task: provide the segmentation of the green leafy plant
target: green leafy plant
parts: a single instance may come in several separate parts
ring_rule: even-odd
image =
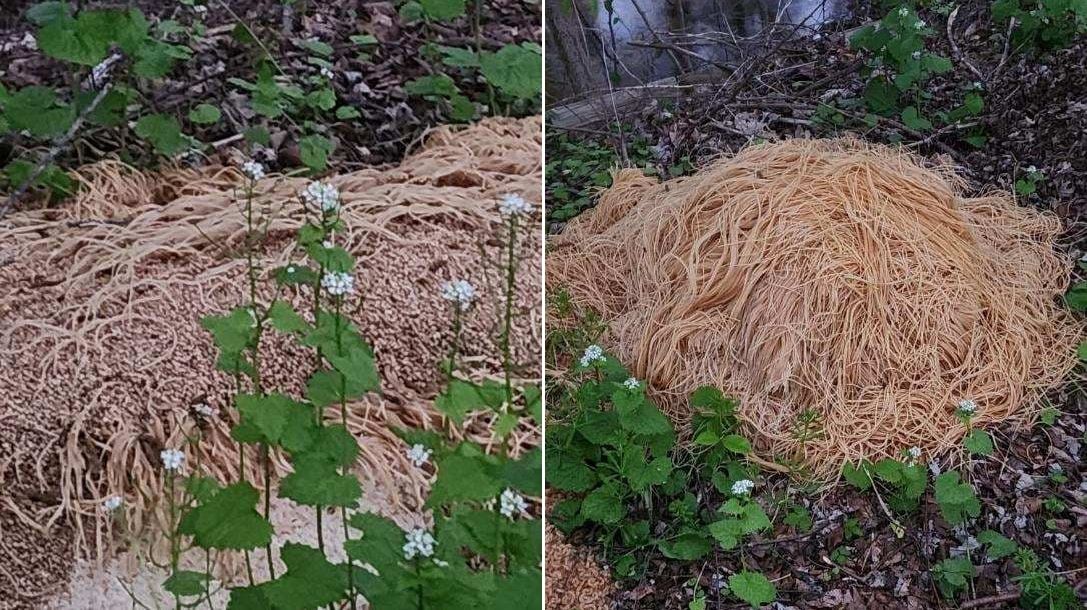
[[[949,558],[941,561],[932,568],[932,577],[940,592],[945,598],[954,599],[966,589],[970,580],[976,573],[975,568],[968,558]]]
[[[670,420],[645,396],[643,384],[632,378],[623,366],[597,346],[591,345],[582,357],[578,369],[585,378],[575,395],[578,409],[572,422],[549,426],[548,442],[547,480],[554,488],[577,495],[555,506],[556,523],[563,529],[569,530],[590,522],[602,525],[613,532],[628,513],[628,505],[637,499],[648,500],[653,489],[667,482],[674,469],[670,454],[676,439]]]
[[[872,489],[879,493],[882,487],[888,506],[897,512],[904,513],[914,511],[927,486],[927,474],[923,465],[887,458],[874,463],[863,460],[858,466],[847,464],[843,469],[843,476],[848,483],[863,491]]]
[[[206,476],[197,461],[186,476],[184,447],[163,450],[168,518],[164,533],[170,548],[170,576],[162,586],[175,597],[178,608],[211,603],[208,588],[212,573],[180,569],[183,553],[205,551],[208,566],[213,551],[233,550],[245,553],[248,584],[229,587],[229,608],[316,608],[328,605],[356,607],[361,594],[373,609],[497,608],[541,596],[542,530],[525,497],[541,496],[542,452],[537,448],[512,457],[507,434],[526,418],[540,418],[538,388],[515,386],[508,341],[517,274],[518,227],[530,209],[519,196],[509,195],[500,206],[507,228],[499,237],[507,246],[498,267],[504,272],[503,371],[498,403],[473,401],[451,407],[456,413],[492,408],[497,414],[493,427],[497,450],[435,432],[411,429],[397,431],[410,447],[408,456],[418,468],[432,461],[438,473],[425,502],[434,526],[405,531],[388,518],[358,510],[362,489],[352,469],[360,450],[348,428],[348,403],[378,389],[380,382],[373,351],[344,313],[354,292],[354,257],[334,241],[347,228],[341,216],[338,190],[329,184],[313,181],[301,194],[304,224],[297,234],[297,250],[304,257],[269,272],[277,285],[272,300],[263,300],[255,254],[261,245],[268,215],[258,183],[264,169],[248,161],[241,209],[248,229],[244,243],[249,291],[247,300],[234,309],[202,319],[219,352],[217,367],[235,377],[238,390],[232,401],[238,417],[230,435],[241,447],[256,446],[263,475],[259,488],[245,479],[245,462],[239,463],[239,480],[228,484]],[[300,398],[270,390],[262,374],[261,347],[273,331],[315,351],[316,365]],[[272,496],[314,509],[318,547],[288,542],[277,553],[287,570],[277,575],[270,513]],[[346,561],[330,562],[323,534],[325,513],[338,508],[344,528]],[[455,324],[469,314],[476,291],[462,280],[443,286],[443,296],[453,304]],[[268,580],[256,582],[249,552],[263,547],[268,564]],[[270,465],[275,454],[288,460],[292,469],[274,489]],[[443,370],[449,385],[468,383],[457,378],[456,334],[450,363]],[[289,292],[312,305],[309,312],[297,312],[283,295]],[[188,439],[198,449],[199,433]],[[110,499],[113,511],[121,504]]]
[[[574,217],[593,205],[599,191],[612,185],[612,172],[623,162],[616,148],[596,139],[572,137],[567,133],[550,130],[547,135],[547,158],[545,162],[547,217],[550,222],[562,222]],[[653,159],[648,140],[643,137],[636,137],[627,145],[630,166],[647,168],[652,165]]]
[[[867,79],[864,97],[870,111],[880,115],[897,114],[906,126],[917,131],[932,130],[932,122],[922,115],[924,85],[934,75],[948,72],[952,67],[950,59],[925,51],[926,41],[934,33],[910,5],[902,4],[892,10],[876,24],[862,28],[850,39],[851,47],[869,52],[870,58],[862,76]]]
[[[770,520],[761,506],[749,497],[751,480],[742,480],[733,485],[733,495],[719,508],[718,513],[723,517],[709,525],[709,532],[721,547],[726,550],[731,550],[737,547],[745,536],[770,529],[772,525]]]
[[[750,604],[753,609],[775,601],[777,592],[773,584],[761,573],[746,571],[741,571],[729,577],[728,584],[730,592],[741,600]]]
[[[69,77],[69,86],[54,88],[35,85],[12,91],[0,86],[0,135],[19,133],[30,138],[30,145],[49,142],[55,149],[64,144],[84,125],[124,129],[131,108],[139,117],[133,133],[148,143],[156,153],[171,156],[192,149],[198,143],[183,134],[174,116],[146,113],[141,103],[143,89],[151,83],[170,74],[177,64],[191,59],[192,51],[187,45],[168,42],[169,29],[162,24],[153,28],[139,9],[85,9],[74,12],[67,2],[49,1],[33,5],[27,12],[27,17],[36,28],[35,37],[39,50],[46,56],[60,62]],[[42,169],[35,170],[37,163],[25,157],[16,159],[4,168],[3,177],[11,189],[44,188],[59,197],[70,195],[73,184],[52,161],[56,152],[40,161]]]
[[[1014,553],[1014,562],[1022,574],[1014,578],[1021,589],[1020,606],[1028,610],[1070,610],[1083,607],[1071,586],[1050,570],[1031,549],[1021,548]]]
[[[1068,46],[1080,35],[1087,32],[1087,4],[1076,0],[996,0],[992,5],[992,19],[1002,23],[1015,19],[1015,26],[1011,33],[1012,43],[1016,49],[1022,49],[1047,51]]]
[[[1043,173],[1034,166],[1030,166],[1023,169],[1023,173],[1015,180],[1014,187],[1017,194],[1026,197],[1036,193],[1039,185],[1043,183],[1045,178]]]
[[[994,530],[984,530],[977,535],[978,542],[985,545],[987,558],[995,561],[1011,555],[1018,549],[1018,545],[1013,541]]]
[[[478,114],[477,104],[461,91],[449,73],[460,72],[470,77],[478,75],[485,82],[487,90],[486,106],[491,114],[499,114],[502,107],[507,112],[514,108],[524,113],[533,112],[538,108],[542,85],[542,48],[535,43],[506,44],[496,51],[484,50],[481,38],[479,19],[483,8],[480,0],[476,0],[473,22],[474,48],[428,44],[423,52],[433,58],[434,73],[410,81],[405,88],[408,93],[444,105],[448,117],[455,121],[469,121]],[[433,23],[448,22],[464,17],[467,8],[465,0],[413,0],[401,6],[400,13],[407,22],[422,21],[427,28]]]
[[[972,518],[976,518],[980,515],[981,505],[975,494],[973,487],[968,483],[960,480],[960,474],[956,471],[948,471],[937,476],[934,482],[934,498],[944,519],[953,525],[959,525]]]

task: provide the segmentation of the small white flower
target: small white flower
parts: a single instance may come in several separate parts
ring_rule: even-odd
[[[908,15],[909,11],[907,7],[903,6],[904,7],[899,8],[898,12],[899,16],[904,17]]]
[[[333,71],[327,67],[323,66],[320,69],[320,75],[325,78],[330,80],[334,79],[335,75]]]
[[[1037,168],[1033,165],[1031,165],[1026,168],[1025,167],[1025,172],[1029,173],[1030,174],[1039,173]]]
[[[599,361],[603,362],[605,359],[603,349],[598,345],[593,344],[586,348],[580,360],[580,364],[582,368],[586,368],[595,362]]]
[[[193,409],[197,414],[206,419],[212,419],[216,414],[216,410],[208,404],[204,403],[200,403],[193,406]]]
[[[107,512],[114,512],[122,506],[123,500],[119,495],[112,495],[105,499],[102,504],[103,509]]]
[[[531,206],[518,194],[509,194],[504,195],[499,205],[499,211],[503,216],[508,217],[526,215],[531,212]]]
[[[287,272],[291,274],[295,273],[296,270],[294,266],[288,266],[287,268]]]
[[[407,456],[410,462],[417,468],[422,466],[428,462],[430,457],[432,454],[432,450],[421,444],[416,444],[408,449]]]
[[[406,533],[406,541],[403,547],[404,558],[409,560],[413,559],[417,556],[422,557],[429,557],[433,555],[435,543],[435,540],[429,531],[419,528]]]
[[[436,566],[444,568],[450,566],[449,562],[439,559],[436,558],[432,560]]]
[[[265,175],[265,167],[260,163],[253,160],[247,160],[242,164],[241,169],[244,175],[254,182],[262,179]]]
[[[185,456],[181,451],[174,449],[166,449],[161,451],[160,456],[164,468],[168,471],[179,471],[182,467],[185,461]]]
[[[754,482],[748,479],[742,479],[733,483],[731,489],[732,495],[743,496],[749,495],[755,485]]]
[[[973,400],[967,399],[963,399],[959,401],[957,409],[958,414],[968,416],[975,414],[977,411],[977,404]]]
[[[512,490],[508,488],[500,495],[500,508],[499,512],[504,516],[512,520],[515,514],[524,514],[527,510],[528,506],[523,497]]]
[[[330,240],[325,240],[322,242],[322,246],[326,249],[331,249],[335,247],[332,241]]]
[[[325,273],[321,281],[322,286],[327,292],[333,296],[342,296],[354,292],[354,277],[348,273],[331,271]]]
[[[192,6],[192,10],[199,15],[205,15],[208,10],[207,6],[198,4]]]
[[[637,389],[642,386],[639,381],[635,378],[631,377],[624,381],[623,384],[625,388],[632,391]]]
[[[979,81],[974,81],[971,85],[972,89],[979,90],[983,89],[983,84]]]
[[[466,310],[477,297],[477,292],[474,286],[466,280],[462,279],[444,283],[441,288],[441,295],[443,299],[455,303],[461,311]]]
[[[331,214],[336,212],[340,206],[340,202],[339,191],[335,186],[319,181],[312,182],[302,191],[301,196],[307,204],[320,210],[326,214]]]
[[[922,451],[920,447],[915,446],[907,449],[906,454],[911,460],[916,460],[920,458]]]
[[[920,59],[922,54],[921,51],[914,51],[911,55],[912,59],[914,60],[918,60]]]
[[[927,24],[924,20],[919,20],[913,25],[914,29],[919,31],[925,28]]]

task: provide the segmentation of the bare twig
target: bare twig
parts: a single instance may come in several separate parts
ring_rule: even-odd
[[[995,78],[1002,70],[1010,55],[1010,45],[1012,34],[1016,24],[1015,17],[1009,18],[1008,28],[1006,32],[1005,41],[1000,61],[992,73],[990,78]]]
[[[986,80],[982,74],[965,56],[960,50],[955,40],[953,32],[953,26],[960,8],[957,4],[948,17],[946,31],[950,46],[953,58],[964,63],[980,80]]]
[[[979,608],[988,607],[1001,606],[1019,599],[1022,594],[1018,591],[1014,591],[1006,593],[979,598],[964,602],[959,608],[964,609]]]

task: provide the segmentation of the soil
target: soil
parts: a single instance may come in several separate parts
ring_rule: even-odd
[[[339,143],[332,162],[344,169],[398,162],[410,148],[417,145],[428,128],[450,122],[437,104],[406,94],[405,83],[434,71],[422,47],[429,42],[449,46],[475,46],[471,25],[466,17],[449,24],[404,23],[397,12],[397,4],[387,1],[308,2],[306,15],[299,14],[300,3],[285,3],[278,0],[232,0],[227,3],[272,54],[285,74],[295,79],[315,74],[318,69],[306,61],[307,53],[296,42],[313,38],[333,46],[334,86],[339,99],[360,111],[360,118],[342,121],[329,118],[330,136]],[[254,79],[255,46],[240,44],[234,35],[235,18],[217,0],[207,2],[207,38],[196,46],[193,59],[183,68],[144,90],[146,105],[179,118],[184,132],[206,143],[222,142],[243,132],[256,118],[230,78]],[[67,68],[23,43],[34,26],[21,17],[24,1],[0,13],[0,83],[11,89],[32,85],[64,85],[68,80]],[[488,0],[484,4],[481,22],[481,47],[493,51],[510,42],[541,41],[539,4],[520,0]],[[73,150],[59,158],[61,167],[74,167],[112,154],[139,161],[140,157],[121,140],[116,130],[94,128],[82,134]],[[276,156],[270,163],[274,169],[299,166],[297,144],[298,128],[274,123],[269,124]],[[171,19],[187,24],[195,17],[191,9],[179,3],[147,0],[130,3],[143,10],[151,21]],[[198,103],[210,103],[221,109],[225,119],[210,127],[194,125],[187,120],[188,109]],[[450,71],[458,87],[473,100],[486,100],[486,83],[464,72]],[[0,166],[6,165],[19,143],[0,141]],[[349,39],[357,34],[373,34],[379,44],[364,49]],[[502,109],[520,116],[536,114],[539,107]],[[83,2],[85,7],[116,6],[116,2]]]
[[[848,32],[879,15],[868,4],[860,1],[852,18],[824,27],[817,39],[803,38],[782,41],[744,78],[715,78],[668,99],[649,102],[623,116],[622,138],[604,122],[551,131],[547,135],[607,144],[618,150],[637,139],[648,140],[657,174],[668,176],[670,167],[696,167],[718,156],[733,153],[757,139],[850,135],[880,142],[901,142],[929,158],[940,156],[958,165],[970,196],[997,189],[1008,191],[1027,166],[1034,166],[1046,176],[1035,194],[1019,198],[1023,204],[1055,212],[1066,224],[1062,247],[1075,259],[1087,253],[1087,102],[1087,39],[1047,55],[1003,54],[1004,26],[991,24],[987,2],[959,2],[953,29],[956,54],[947,35],[947,17],[922,8],[922,16],[938,31],[935,52],[960,58],[952,72],[933,78],[928,89],[931,108],[950,109],[960,104],[964,86],[981,80],[986,107],[976,119],[989,139],[980,149],[967,144],[956,127],[939,128],[923,135],[904,128],[898,121],[882,121],[872,128],[848,119],[835,130],[812,119],[819,104],[863,95],[859,56],[848,44]],[[676,562],[656,556],[641,557],[639,576],[619,582],[617,609],[688,609],[695,581],[708,595],[706,608],[747,608],[719,588],[725,578],[743,567],[764,572],[778,588],[777,609],[849,608],[912,609],[953,607],[939,595],[928,573],[932,565],[973,545],[967,533],[948,529],[928,491],[919,512],[903,520],[905,535],[897,537],[873,495],[838,485],[809,501],[816,529],[806,533],[778,524],[773,533],[753,540],[744,556],[722,552],[702,562]],[[1066,388],[1048,398],[1060,413],[1054,425],[995,429],[996,455],[968,466],[966,471],[983,504],[983,514],[970,533],[990,528],[1033,550],[1084,598],[1087,594],[1087,483],[1083,482],[1087,402],[1077,372]],[[1017,572],[1010,559],[985,563],[981,549],[971,554],[979,572],[962,601],[975,607],[994,608],[1018,604]],[[788,480],[778,478],[763,495],[793,494],[794,501],[805,502]],[[858,519],[862,534],[848,539],[843,524],[847,518]],[[588,531],[571,539],[599,554]],[[1058,498],[1067,508],[1054,512],[1042,504],[1046,498]],[[1046,476],[1058,466],[1068,481],[1057,485]],[[708,506],[714,506],[713,491],[701,490]],[[555,220],[548,230],[561,231],[564,223]],[[1085,280],[1082,269],[1076,269],[1074,281]]]

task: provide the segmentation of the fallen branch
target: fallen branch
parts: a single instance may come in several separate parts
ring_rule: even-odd
[[[1001,605],[1018,600],[1022,594],[1018,591],[1014,591],[1006,593],[979,598],[964,602],[960,607],[961,609],[980,608],[997,605]]]

